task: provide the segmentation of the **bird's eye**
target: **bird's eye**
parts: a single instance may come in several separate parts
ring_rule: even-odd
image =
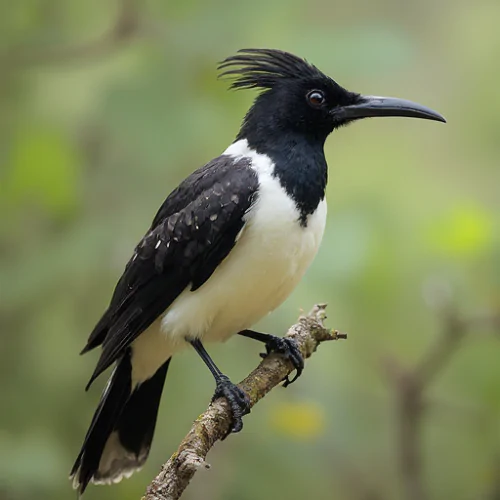
[[[325,102],[325,98],[324,93],[318,90],[312,90],[314,91],[310,91],[307,95],[307,99],[310,105],[314,107],[320,107]]]

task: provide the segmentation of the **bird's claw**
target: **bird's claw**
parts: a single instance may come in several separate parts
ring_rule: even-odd
[[[240,432],[243,426],[242,417],[250,412],[250,400],[246,393],[237,386],[231,382],[227,376],[223,375],[217,380],[216,389],[212,401],[220,397],[224,397],[228,402],[232,415],[232,426],[225,437],[231,433],[235,433]]]
[[[266,357],[273,352],[280,354],[287,360],[289,360],[297,372],[291,381],[288,375],[283,379],[284,381],[283,387],[286,387],[295,381],[302,373],[304,366],[304,360],[296,341],[290,338],[283,338],[275,336],[272,336],[270,340],[265,344],[266,348],[266,353],[261,353],[261,357],[265,358]]]

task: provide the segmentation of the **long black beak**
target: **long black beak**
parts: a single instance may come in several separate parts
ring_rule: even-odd
[[[398,116],[418,118],[432,120],[447,123],[444,117],[432,109],[411,101],[397,98],[373,96],[360,96],[358,103],[346,106],[337,111],[336,115],[346,119],[358,119],[370,117],[378,117],[389,116],[393,117]]]

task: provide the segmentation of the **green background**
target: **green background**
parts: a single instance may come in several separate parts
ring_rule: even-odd
[[[329,216],[323,245],[307,276],[286,303],[258,326],[263,331],[281,333],[316,302],[328,302],[329,325],[349,333],[348,340],[320,347],[299,381],[287,390],[276,388],[245,420],[244,432],[216,446],[209,456],[211,470],[199,472],[183,498],[211,500],[290,499],[410,499],[401,470],[401,451],[396,390],[387,368],[417,364],[445,327],[436,306],[450,300],[463,316],[495,313],[500,305],[500,64],[500,2],[483,0],[364,0],[214,1],[50,0],[0,0],[0,500],[76,498],[67,477],[104,384],[104,377],[86,394],[83,389],[97,359],[97,353],[78,356],[135,245],[166,195],[190,172],[223,151],[233,139],[254,94],[226,92],[226,83],[216,80],[216,62],[244,47],[282,48],[307,58],[349,89],[369,94],[398,96],[421,102],[445,114],[448,124],[399,119],[367,120],[334,133],[327,143]],[[500,466],[500,348],[498,328],[473,328],[425,393],[428,406],[416,438],[422,452],[422,485],[431,499],[499,499]],[[204,364],[188,350],[174,359],[166,384],[154,443],[146,468],[131,479],[111,487],[89,487],[86,499],[137,499],[209,401],[215,385]],[[236,337],[223,345],[208,346],[219,366],[236,382],[257,364],[259,345]]]

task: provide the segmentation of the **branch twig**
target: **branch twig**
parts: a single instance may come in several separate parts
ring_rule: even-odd
[[[148,487],[147,492],[142,500],[177,500],[182,494],[197,470],[204,465],[207,454],[217,440],[221,440],[227,435],[231,421],[231,415],[225,399],[216,399],[209,407],[194,423],[191,429],[178,448]],[[322,304],[315,306],[309,314],[300,318],[298,322],[289,329],[287,337],[292,338],[297,342],[304,358],[309,358],[321,342],[346,338],[345,334],[329,330],[323,326],[326,305]],[[290,362],[277,355],[273,354],[264,359],[256,369],[240,383],[239,387],[247,393],[252,407],[286,377],[293,369]]]

